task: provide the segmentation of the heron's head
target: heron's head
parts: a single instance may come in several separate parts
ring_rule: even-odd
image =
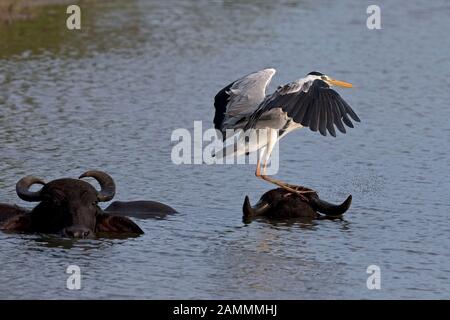
[[[353,86],[352,84],[344,81],[334,79],[320,72],[314,71],[309,73],[308,73],[307,77],[313,78],[315,80],[317,79],[325,82],[330,86],[336,86],[348,88],[352,88]]]

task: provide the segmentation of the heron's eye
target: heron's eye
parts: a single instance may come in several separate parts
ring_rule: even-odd
[[[327,80],[327,77],[325,76],[321,76],[322,81],[323,80]]]

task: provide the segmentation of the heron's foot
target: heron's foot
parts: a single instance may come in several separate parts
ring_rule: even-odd
[[[301,186],[286,184],[286,187],[288,188],[284,188],[285,190],[290,191],[286,196],[290,196],[293,194],[297,195],[298,196],[303,200],[307,202],[310,200],[304,195],[307,195],[313,193],[318,193],[314,190]]]
[[[297,189],[295,189],[295,186],[292,186],[282,181],[275,179],[265,175],[260,175],[259,177],[266,181],[267,181],[276,185],[279,187],[283,188],[288,191],[292,193],[297,193]]]
[[[257,173],[257,176],[286,190],[290,192],[291,193],[287,195],[294,194],[300,196],[303,200],[307,202],[308,200],[304,195],[304,194],[317,193],[317,192],[309,188],[308,188],[301,186],[288,184],[282,181],[275,179],[272,178],[265,175],[258,175]]]
[[[289,188],[295,190],[297,194],[303,194],[314,193],[318,193],[314,190],[303,186],[296,185],[286,184]]]
[[[296,193],[300,194],[311,193],[317,193],[317,191],[313,190],[313,189],[302,186],[292,184],[284,183],[284,185],[296,191]]]

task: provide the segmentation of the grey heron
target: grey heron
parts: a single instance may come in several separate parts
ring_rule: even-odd
[[[235,147],[231,150],[224,147],[221,154],[229,155],[234,153],[240,155],[262,149],[258,158],[255,175],[260,178],[286,189],[291,192],[303,193],[312,191],[298,189],[286,183],[272,178],[266,175],[266,169],[269,158],[277,141],[292,131],[308,126],[314,132],[319,131],[324,137],[327,133],[336,138],[335,126],[341,133],[347,133],[344,124],[350,128],[354,127],[350,119],[360,122],[359,117],[335,90],[331,89],[332,86],[351,88],[353,84],[335,79],[316,71],[311,72],[303,78],[278,87],[274,93],[267,95],[266,89],[276,71],[273,67],[252,73],[251,73],[231,83],[216,94],[214,103],[215,109],[214,125],[216,129],[221,131],[225,138],[228,129],[236,130],[240,128],[241,135],[251,129],[268,129],[268,137],[239,150]]]

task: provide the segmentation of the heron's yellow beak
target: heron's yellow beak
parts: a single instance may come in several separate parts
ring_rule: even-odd
[[[353,86],[352,84],[347,82],[333,79],[330,78],[325,81],[335,86],[343,87],[348,88],[352,88]]]

